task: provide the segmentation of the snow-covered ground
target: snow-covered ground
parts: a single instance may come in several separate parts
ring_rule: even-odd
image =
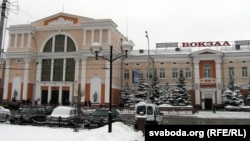
[[[216,113],[214,113],[211,111],[199,111],[199,113],[197,114],[191,115],[194,116],[202,118],[219,118],[223,119],[227,118],[228,120],[228,118],[237,119],[250,119],[250,112],[244,112],[228,111],[216,111]]]
[[[231,118],[236,119],[250,119],[250,112],[245,112],[241,111],[243,112],[231,111],[216,111],[214,114],[213,111],[198,111],[198,113],[192,114],[192,111],[166,111],[162,113],[165,115],[171,115],[188,116],[192,116],[200,118],[216,118],[227,119]]]
[[[192,111],[160,111],[165,115],[171,115],[188,116],[193,116],[201,118],[226,118],[243,119],[250,119],[250,112],[236,111],[216,111],[214,114],[212,110],[210,111],[198,111],[198,113],[192,114]],[[120,114],[133,114],[134,112],[135,111],[125,110],[120,112],[122,113]]]
[[[16,141],[20,140],[29,141],[144,141],[145,139],[142,132],[140,131],[135,131],[130,127],[121,123],[112,123],[112,132],[108,134],[108,126],[100,127],[102,128],[92,129],[79,129],[79,131],[78,132],[74,132],[74,130],[70,128],[59,128],[45,127],[26,125],[15,125],[0,123],[0,140],[3,141]]]
[[[128,126],[121,123],[112,123],[112,132],[108,134],[108,125],[97,129],[81,129],[77,132],[70,128],[60,128],[44,127],[24,125],[13,125],[6,123],[0,123],[0,141],[15,141],[19,140],[32,141],[80,141],[86,140],[89,141],[142,141],[146,140],[141,131],[136,131],[131,127]],[[244,118],[246,119],[250,119],[250,112],[237,112],[221,111],[217,111],[214,113],[211,111],[200,111],[196,114],[179,114],[182,116],[196,116],[202,118],[231,118],[240,119]],[[122,114],[129,113],[133,114],[133,111],[123,111]],[[168,113],[163,113],[166,114]]]

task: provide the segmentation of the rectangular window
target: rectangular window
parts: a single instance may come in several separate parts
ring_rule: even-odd
[[[235,76],[234,71],[234,67],[229,67],[229,75],[231,75]]]
[[[247,69],[249,68],[245,67],[242,67],[242,77],[248,77],[248,70]]]
[[[53,81],[62,81],[63,79],[63,59],[54,59],[54,63],[53,74]]]
[[[185,71],[185,77],[187,78],[191,78],[192,77],[191,70],[190,68],[186,68]]]
[[[241,63],[246,63],[246,60],[242,60]]]
[[[51,69],[51,59],[43,59],[42,62],[42,68],[41,81],[50,81]]]
[[[152,79],[153,76],[152,69],[149,69],[149,72],[147,72],[147,79]]]
[[[203,69],[204,73],[204,78],[211,78],[211,66],[209,64],[205,64]]]
[[[129,69],[125,69],[124,72],[124,79],[129,79]]]
[[[75,60],[71,58],[72,59],[66,59],[66,70],[65,77],[65,81],[74,81],[75,73]]]
[[[165,68],[160,68],[160,71],[159,78],[165,78]]]
[[[178,68],[173,68],[172,71],[172,78],[178,78]]]
[[[64,52],[64,48],[65,44],[64,46],[65,40],[65,36],[63,35],[57,35],[55,38],[55,52]]]

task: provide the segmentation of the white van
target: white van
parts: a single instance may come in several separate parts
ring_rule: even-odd
[[[137,117],[140,116],[146,116],[146,124],[159,124],[157,125],[163,124],[163,113],[160,112],[159,108],[156,104],[143,102],[140,102],[135,105],[135,120],[137,120]]]

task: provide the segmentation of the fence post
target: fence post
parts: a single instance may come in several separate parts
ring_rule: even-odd
[[[137,121],[136,125],[137,124],[136,128],[138,129],[136,130],[139,130],[143,132],[143,136],[144,135],[145,129],[146,120],[146,116],[138,116],[136,120]]]

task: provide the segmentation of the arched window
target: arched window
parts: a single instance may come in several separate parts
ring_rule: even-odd
[[[74,58],[64,58],[62,55],[62,58],[50,59],[52,58],[44,58],[42,61],[42,66],[41,81],[74,81],[75,71],[75,62]],[[61,35],[57,35],[49,39],[46,43],[44,47],[43,52],[60,53],[64,52],[65,53],[75,52],[76,51],[76,47],[72,39],[69,37],[65,35],[59,34]]]
[[[209,64],[205,64],[203,70],[204,68],[204,78],[211,78],[211,66]]]

